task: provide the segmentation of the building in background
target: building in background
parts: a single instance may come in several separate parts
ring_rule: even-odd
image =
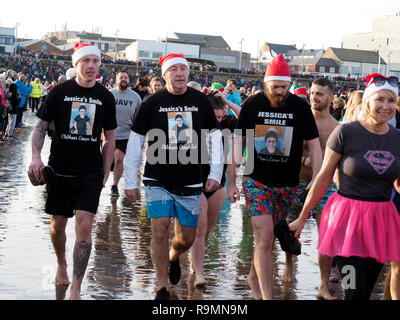
[[[331,59],[336,61],[339,66],[339,73],[343,75],[354,77],[362,77],[367,74],[379,72],[385,75],[386,71],[386,62],[380,57],[376,51],[359,50],[351,49],[329,47],[323,55],[323,58]]]
[[[214,62],[217,67],[241,69],[250,69],[250,63],[251,57],[250,53],[239,51],[231,50],[231,48],[223,37],[210,35],[196,34],[191,34],[174,32],[167,37],[159,39],[163,42],[181,44],[190,44],[199,46],[199,63],[201,60]]]
[[[183,53],[186,58],[199,58],[200,46],[197,44],[175,43],[171,42],[164,42],[148,40],[137,40],[129,44],[125,49],[125,55],[127,60],[132,61],[151,61],[158,62],[160,56],[170,53],[177,52]]]
[[[15,28],[0,27],[0,55],[10,55],[14,54],[15,44]]]
[[[372,25],[372,31],[370,32],[353,34],[342,37],[342,47],[345,48],[352,49],[367,50],[379,52],[380,56],[388,63],[387,71],[387,75],[391,75],[400,76],[400,12],[393,16],[378,17],[373,20]]]
[[[304,73],[317,73],[329,75],[334,74],[339,74],[339,69],[340,65],[336,60],[332,59],[319,57],[320,58],[309,58],[295,57],[288,62],[291,72]]]

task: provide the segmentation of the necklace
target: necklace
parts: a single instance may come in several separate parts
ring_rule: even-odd
[[[375,148],[375,150],[382,150],[382,149],[384,145],[386,136],[388,132],[383,135],[383,140],[381,145],[379,149],[377,147],[375,143],[375,141],[370,132],[368,131],[370,130],[367,130],[369,137],[370,137]],[[390,127],[389,130],[390,132]]]

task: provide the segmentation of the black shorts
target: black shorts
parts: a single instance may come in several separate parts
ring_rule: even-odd
[[[216,190],[209,192],[205,190],[207,189],[203,188],[201,189],[203,190],[201,190],[205,197],[208,199],[216,192],[221,189],[225,187],[225,185],[221,184],[220,184]]]
[[[85,174],[75,177],[70,177],[54,176],[47,184],[47,198],[45,210],[47,214],[64,216],[70,218],[74,216],[76,210],[84,210],[96,214],[103,185],[104,174],[101,171],[96,173]]]
[[[123,140],[115,140],[115,148],[121,150],[122,152],[126,153],[127,146],[128,140],[129,139],[125,139]]]

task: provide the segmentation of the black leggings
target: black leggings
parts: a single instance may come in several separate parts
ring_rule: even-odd
[[[378,263],[374,258],[362,258],[354,256],[346,257],[337,256],[334,258],[342,278],[342,284],[345,294],[345,300],[369,300],[377,279],[384,264]]]

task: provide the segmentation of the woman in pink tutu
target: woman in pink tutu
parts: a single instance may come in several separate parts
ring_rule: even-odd
[[[323,195],[333,179],[335,169],[339,166],[339,178],[340,184],[338,192],[330,197],[323,211],[320,225],[318,250],[320,254],[334,257],[341,273],[346,300],[362,299],[368,300],[384,263],[391,261],[392,280],[391,285],[391,294],[393,299],[400,299],[400,284],[397,276],[400,265],[400,217],[391,199],[393,183],[398,191],[400,190],[400,131],[386,124],[395,114],[398,92],[398,79],[394,77],[385,77],[377,73],[366,76],[367,86],[364,92],[362,105],[363,119],[339,126],[334,131],[328,139],[323,165],[313,185],[310,190],[299,218],[288,225],[298,238],[303,228],[310,211]]]

